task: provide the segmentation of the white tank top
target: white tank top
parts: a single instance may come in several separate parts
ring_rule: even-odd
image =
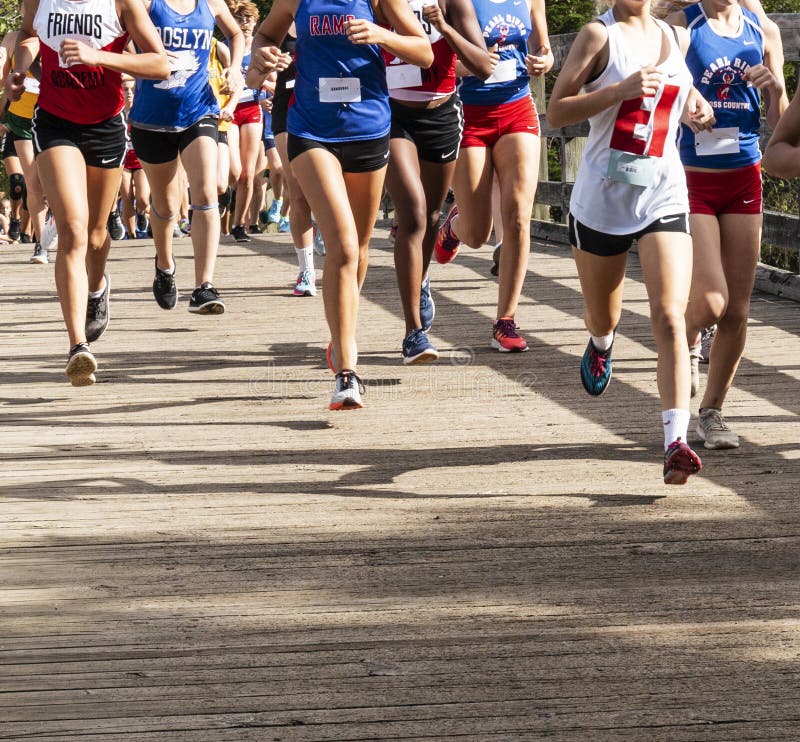
[[[621,235],[635,233],[661,217],[688,211],[688,198],[684,171],[679,156],[676,139],[679,123],[692,82],[692,78],[671,28],[662,21],[656,20],[663,31],[670,48],[668,57],[658,68],[662,75],[662,84],[654,97],[627,100],[590,117],[590,133],[571,197],[570,210],[575,219],[594,230],[610,234]],[[597,18],[606,26],[609,40],[609,58],[607,66],[597,78],[583,86],[586,93],[623,81],[644,65],[626,52],[620,31],[611,9]],[[626,168],[625,162],[631,160],[630,169],[640,168],[640,185],[623,182],[608,174],[613,170]],[[620,152],[635,155],[623,155],[624,161],[619,167],[615,164]]]

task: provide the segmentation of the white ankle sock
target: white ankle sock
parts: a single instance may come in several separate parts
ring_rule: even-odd
[[[101,289],[95,292],[88,292],[89,299],[90,298],[95,299],[101,297],[104,292],[106,287],[104,279],[103,284],[103,285]]]
[[[664,427],[665,450],[673,442],[679,438],[684,442],[687,442],[687,434],[690,417],[690,411],[682,409],[675,408],[662,411],[662,419]]]
[[[308,270],[312,271],[314,270],[313,247],[299,248],[294,247],[297,256],[300,272]]]
[[[590,336],[593,344],[597,350],[603,352],[608,350],[612,345],[614,338],[614,332],[603,336]]]
[[[175,264],[173,260],[171,268],[167,269],[163,269],[159,267],[158,270],[163,273],[169,275],[173,275],[175,272]]]

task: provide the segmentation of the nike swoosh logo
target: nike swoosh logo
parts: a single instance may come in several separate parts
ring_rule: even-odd
[[[743,199],[743,203],[745,204],[749,204],[754,202],[757,200],[755,199]]]
[[[753,45],[757,43],[756,41],[750,40],[746,40],[742,43],[744,43],[744,45]]]
[[[105,158],[101,159],[101,164],[109,164],[113,162],[117,161],[118,158],[114,157],[110,158]]]
[[[674,222],[682,218],[683,217],[679,217],[665,218],[663,217],[659,219],[659,223],[665,224],[669,223]]]
[[[450,156],[456,152],[456,149],[454,149],[449,152],[441,155],[441,158],[444,159]]]

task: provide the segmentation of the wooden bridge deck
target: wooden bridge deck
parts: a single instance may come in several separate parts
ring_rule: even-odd
[[[322,358],[327,339],[320,298],[297,300],[290,295],[295,263],[287,235],[263,236],[250,245],[224,244],[217,278],[229,311],[219,318],[188,315],[185,294],[174,313],[160,311],[151,297],[152,245],[120,242],[112,249],[112,322],[106,337],[94,345],[101,367],[96,387],[73,390],[62,375],[65,343],[50,267],[26,265],[27,247],[3,248],[2,355],[0,414],[0,740],[188,740],[200,742],[384,739],[800,740],[800,306],[786,300],[755,296],[748,348],[727,409],[744,445],[733,452],[705,452],[705,471],[684,489],[660,485],[660,425],[644,288],[633,256],[613,381],[605,397],[593,401],[582,392],[576,369],[585,343],[577,278],[565,247],[535,244],[519,318],[532,352],[510,358],[487,348],[496,292],[488,251],[461,254],[455,264],[432,271],[438,313],[432,334],[443,355],[438,365],[405,369],[398,360],[402,329],[386,230],[378,228],[361,313],[361,370],[369,387],[363,412],[345,414],[326,411],[332,380]],[[192,274],[188,239],[178,244],[178,283],[184,291]]]

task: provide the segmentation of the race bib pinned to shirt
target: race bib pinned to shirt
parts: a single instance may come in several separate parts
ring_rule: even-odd
[[[490,77],[485,80],[485,84],[491,84],[507,82],[515,80],[517,76],[516,59],[511,58],[499,61]]]
[[[419,87],[422,83],[422,78],[421,69],[413,65],[405,64],[392,65],[386,66],[386,77],[388,89],[408,88]]]
[[[359,78],[345,77],[338,77],[336,78],[319,78],[319,99],[321,103],[355,103],[361,101],[361,86]]]
[[[607,172],[607,177],[612,180],[640,187],[646,187],[653,183],[658,158],[634,154],[617,150],[611,148]]]
[[[738,127],[721,127],[713,129],[709,132],[704,130],[695,134],[695,140],[696,154],[699,156],[707,156],[739,153],[740,149],[739,140],[739,131]]]

